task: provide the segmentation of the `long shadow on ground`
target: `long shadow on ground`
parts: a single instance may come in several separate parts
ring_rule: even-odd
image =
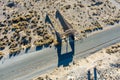
[[[74,44],[74,35],[72,34],[68,36],[69,40],[69,43],[66,44],[70,45],[71,49],[71,51],[70,52],[62,53],[62,39],[60,34],[58,34],[60,33],[56,31],[54,25],[53,25],[51,20],[50,19],[48,15],[46,15],[46,17],[45,22],[50,24],[52,26],[51,29],[53,29],[56,35],[57,41],[58,43],[59,41],[59,45],[55,46],[57,50],[58,60],[58,67],[63,66],[61,65],[66,66],[68,66],[70,62],[74,61],[73,60],[74,52],[75,49]],[[60,11],[56,11],[56,18],[58,18],[65,32],[68,28],[69,29],[64,21],[63,17],[62,16],[59,12]],[[68,46],[65,48],[68,49]]]
[[[69,41],[70,42],[66,44],[69,45],[70,45],[70,46],[72,50],[69,52],[63,53],[61,52],[62,48],[61,50],[62,46],[62,40],[59,33],[56,34],[57,37],[57,41],[58,39],[59,45],[55,48],[57,48],[58,60],[58,67],[62,65],[64,66],[68,66],[71,61],[72,63],[73,59],[75,47],[74,42],[75,41],[74,38],[74,34],[72,34],[68,35]],[[59,20],[64,31],[64,32],[69,29],[72,28],[69,24],[63,17],[59,11],[57,9],[56,14],[57,15],[55,15],[58,20]],[[66,50],[68,50],[68,46],[67,47],[66,45]]]

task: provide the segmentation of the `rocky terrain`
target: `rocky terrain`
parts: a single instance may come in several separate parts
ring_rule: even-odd
[[[32,80],[90,80],[88,79],[93,80],[95,79],[100,80],[119,80],[120,78],[120,43],[118,43],[116,44],[101,50],[95,53],[88,57],[86,57],[82,59],[78,60],[74,60],[70,65],[66,67],[62,67],[62,66],[59,68],[57,68],[50,72],[46,73],[42,75],[39,75],[41,76],[34,79]]]
[[[76,38],[79,39],[85,37],[86,35],[103,29],[106,28],[106,25],[114,25],[115,23],[119,23],[120,19],[120,13],[119,0],[116,0],[118,5],[113,4],[112,0],[0,0],[0,49],[0,53],[1,58],[4,54],[10,54],[8,55],[13,56],[19,54],[21,50],[27,49],[27,50],[31,48],[32,47],[43,46],[47,46],[56,45],[60,43],[56,39],[59,33],[61,35],[63,34],[64,38],[65,38],[70,35],[67,34],[64,35],[64,34],[66,30],[71,30],[70,32],[66,32],[71,33],[77,32],[77,36],[75,33]]]

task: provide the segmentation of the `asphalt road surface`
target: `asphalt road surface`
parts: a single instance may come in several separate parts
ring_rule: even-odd
[[[0,80],[30,80],[30,79],[39,75],[47,71],[49,71],[57,67],[58,63],[58,53],[56,48],[54,47],[50,47],[52,48],[43,49],[43,50],[31,53],[22,55],[6,61],[3,64],[1,61],[0,66]],[[76,41],[74,46],[75,50],[74,57],[71,59],[75,59],[82,58],[88,56],[94,52],[108,46],[117,42],[120,42],[120,27],[118,26],[119,27],[112,28],[109,30],[101,32],[102,33],[95,34],[89,37],[82,40]],[[72,50],[70,46],[71,45],[67,45],[65,43],[62,47],[62,52],[60,53],[66,53],[66,49],[68,53],[69,52]],[[68,55],[67,58],[72,56]],[[65,48],[68,47],[67,49]]]

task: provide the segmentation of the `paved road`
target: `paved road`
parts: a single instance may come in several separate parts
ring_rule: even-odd
[[[58,61],[57,51],[53,46],[52,48],[48,48],[41,51],[36,52],[23,55],[16,57],[13,59],[9,60],[6,62],[2,64],[0,64],[0,80],[29,80],[33,77],[38,76],[38,75],[50,70],[55,69],[53,68],[57,67]],[[104,31],[98,34],[95,34],[89,37],[84,39],[85,40],[76,41],[75,44],[75,54],[74,58],[76,58],[76,59],[85,57],[91,54],[91,53],[103,48],[117,42],[120,42],[120,27],[116,27],[109,30],[105,31]],[[66,46],[65,44],[62,48],[62,53],[65,53],[66,51]],[[71,51],[70,45],[68,45],[68,52]]]

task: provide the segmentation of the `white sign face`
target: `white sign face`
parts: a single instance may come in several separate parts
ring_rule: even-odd
[[[67,76],[67,80],[75,80],[75,77],[71,76]]]

